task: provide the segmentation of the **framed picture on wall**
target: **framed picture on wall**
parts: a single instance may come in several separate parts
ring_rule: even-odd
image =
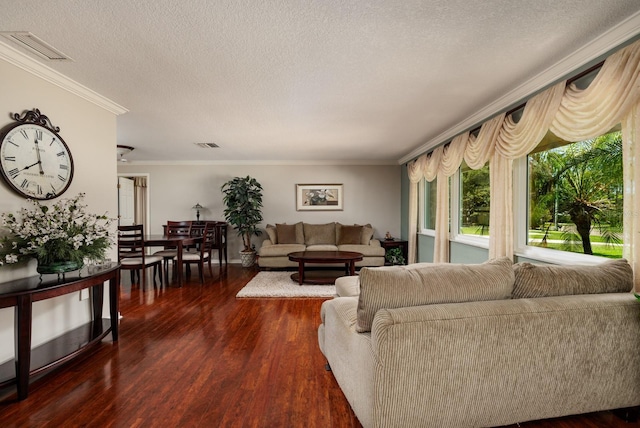
[[[304,211],[343,210],[343,184],[296,184],[296,207],[297,211]]]

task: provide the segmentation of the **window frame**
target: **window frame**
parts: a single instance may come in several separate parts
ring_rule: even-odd
[[[598,264],[611,259],[606,257],[571,252],[569,251],[557,250],[528,245],[529,203],[528,155],[526,155],[513,161],[513,186],[514,234],[514,255],[519,258],[525,258],[537,261],[554,264],[580,264],[589,265]]]
[[[460,233],[461,217],[461,200],[462,194],[461,190],[462,182],[462,169],[461,166],[451,178],[450,213],[451,222],[450,223],[450,241],[453,242],[472,246],[487,249],[489,248],[489,235],[468,235]]]
[[[430,229],[426,227],[426,221],[427,209],[426,205],[428,201],[426,193],[427,189],[427,181],[423,176],[418,185],[418,191],[419,223],[420,234],[427,236],[435,237],[435,229]],[[435,224],[435,218],[434,221]]]

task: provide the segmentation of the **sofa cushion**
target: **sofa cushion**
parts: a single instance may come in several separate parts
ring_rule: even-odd
[[[336,245],[336,238],[335,223],[319,224],[313,224],[303,223],[304,237],[304,243],[307,245],[314,245],[323,244]]]
[[[270,241],[273,243],[271,244],[277,244],[277,231],[276,226],[269,224],[267,224],[265,228],[265,229]]]
[[[358,275],[354,275],[352,276],[345,276],[337,278],[335,281],[336,294],[340,297],[351,297],[358,296],[360,292],[360,279]]]
[[[296,226],[294,225],[280,224],[276,224],[277,238],[277,242],[280,244],[297,244],[296,237]]]
[[[373,239],[374,231],[373,227],[369,224],[364,224],[363,227],[361,239],[361,244],[364,245],[369,245],[370,240]],[[356,226],[358,226],[357,223]]]
[[[304,244],[297,244],[280,244],[274,245],[262,246],[259,251],[259,255],[261,258],[278,257],[284,257],[293,252],[305,251],[306,247]]]
[[[337,236],[337,245],[352,245],[361,244],[362,238],[362,234],[363,226],[350,226],[337,224],[336,226]]]
[[[626,259],[609,260],[596,266],[572,265],[537,265],[529,263],[518,263],[513,265],[515,280],[513,294],[513,298],[524,298],[547,297],[566,295],[629,292],[633,287],[633,272]]]
[[[319,244],[315,245],[307,245],[306,247],[306,251],[337,251],[338,247],[334,245],[328,244]]]
[[[358,302],[356,330],[361,333],[370,331],[373,320],[377,311],[384,308],[389,309],[440,303],[454,303],[472,301],[510,299],[513,290],[514,274],[511,260],[506,257],[475,265],[442,263],[423,265],[413,268],[411,266],[399,267],[362,268],[360,272],[360,293]]]
[[[361,253],[365,257],[384,257],[385,253],[385,249],[379,245],[376,246],[372,245],[364,245],[360,244],[356,245],[345,245],[339,245],[336,250],[343,251],[349,251]]]

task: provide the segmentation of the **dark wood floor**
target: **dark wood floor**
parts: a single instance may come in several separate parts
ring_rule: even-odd
[[[107,339],[85,358],[73,362],[32,383],[28,399],[16,403],[14,392],[5,392],[0,398],[0,427],[340,427],[361,427],[330,372],[324,370],[324,359],[317,346],[317,330],[321,299],[236,299],[235,295],[257,271],[230,265],[227,271],[214,269],[214,277],[206,276],[206,284],[200,285],[195,271],[191,280],[181,288],[141,289],[130,285],[128,275],[124,275],[121,297],[120,341],[114,345]],[[523,427],[609,427],[613,428],[640,426],[636,423],[627,423],[608,412],[519,424]]]

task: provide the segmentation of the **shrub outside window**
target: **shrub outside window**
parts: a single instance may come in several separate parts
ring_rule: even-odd
[[[463,235],[489,236],[490,198],[490,189],[489,164],[478,170],[474,170],[470,168],[463,161],[460,171],[460,228],[459,233]]]

